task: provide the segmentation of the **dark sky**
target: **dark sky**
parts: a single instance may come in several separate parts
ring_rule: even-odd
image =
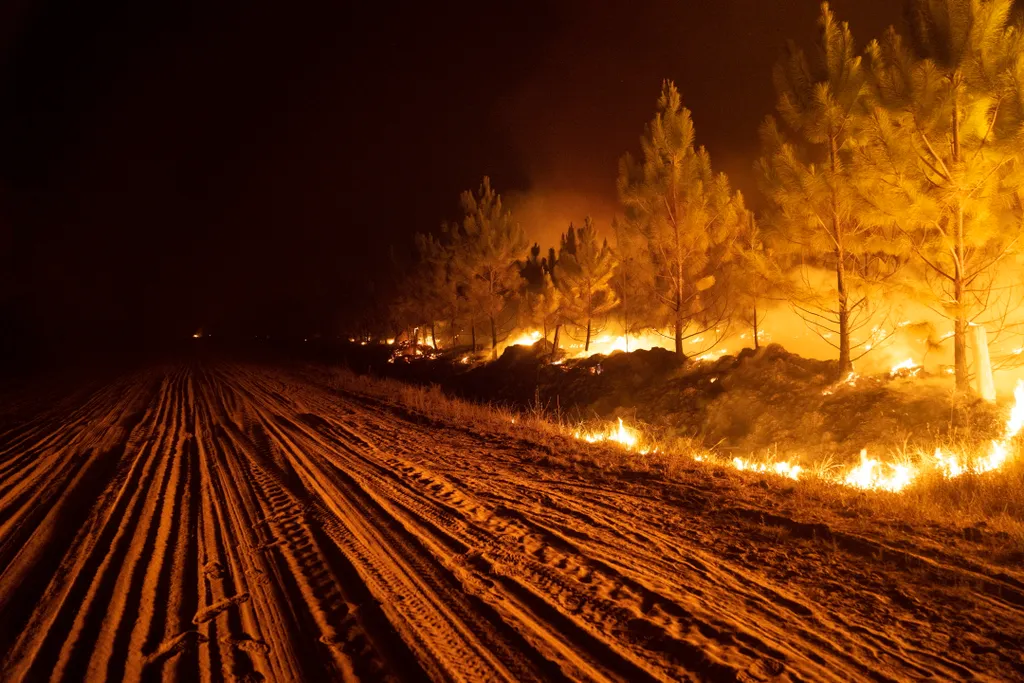
[[[516,207],[530,237],[549,243],[571,221],[592,213],[606,229],[615,209],[616,160],[637,147],[644,124],[651,118],[662,78],[674,78],[694,116],[700,141],[743,191],[753,191],[750,168],[757,151],[757,127],[774,102],[769,70],[786,38],[812,43],[819,4],[813,0],[652,0],[601,3],[585,0],[452,3],[93,0],[89,2],[12,0],[0,12],[0,211],[4,270],[0,293],[5,329],[49,339],[97,335],[186,335],[202,324],[210,330],[306,333],[330,329],[364,304],[370,281],[389,268],[390,250],[406,254],[411,235],[457,216],[457,195],[487,175]],[[889,0],[837,0],[833,6],[862,44],[899,18],[899,3]]]

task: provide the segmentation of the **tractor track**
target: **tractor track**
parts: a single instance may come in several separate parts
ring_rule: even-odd
[[[726,500],[699,484],[588,479],[556,463],[544,465],[521,439],[418,421],[376,399],[336,391],[296,374],[262,366],[196,363],[153,368],[77,395],[0,433],[0,679],[7,680],[698,680],[1006,679],[1024,675],[1023,573],[952,553],[926,541],[900,543],[832,530],[766,511],[744,499]],[[768,541],[777,528],[800,539],[788,546]]]

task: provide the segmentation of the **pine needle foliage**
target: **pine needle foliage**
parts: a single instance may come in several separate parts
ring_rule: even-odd
[[[463,215],[462,224],[446,226],[452,248],[452,268],[470,313],[474,350],[476,346],[476,323],[481,320],[489,325],[492,359],[497,357],[499,335],[514,316],[509,311],[517,296],[520,286],[518,260],[526,248],[526,239],[521,226],[513,220],[512,214],[502,206],[501,198],[491,186],[489,178],[485,176],[478,192],[464,191],[461,196]]]
[[[999,269],[1018,248],[1021,230],[1020,201],[1024,178],[1020,171],[1022,54],[1019,28],[1009,24],[1011,0],[916,0],[909,5],[906,37],[889,28],[883,39],[868,46],[873,102],[868,139],[863,147],[865,195],[871,199],[871,216],[876,222],[895,224],[903,235],[920,269],[919,281],[936,311],[953,321],[956,388],[968,389],[967,328],[993,305],[993,284]]]
[[[562,296],[564,318],[576,328],[585,331],[584,350],[588,353],[595,324],[618,304],[618,298],[611,284],[618,265],[618,259],[606,240],[600,240],[591,218],[588,215],[579,231],[571,225],[562,240],[563,247],[559,256],[557,270],[557,284]]]
[[[727,175],[713,173],[707,149],[695,146],[695,132],[690,111],[683,107],[679,93],[672,81],[664,81],[654,118],[648,125],[641,140],[642,158],[637,160],[626,154],[620,163],[618,186],[626,217],[621,229],[636,229],[646,245],[653,276],[651,298],[658,302],[657,328],[671,327],[676,353],[682,360],[684,340],[715,328],[728,318],[727,289],[716,286],[716,273],[738,253],[736,241],[743,224],[742,198],[732,192]]]
[[[855,156],[862,132],[867,92],[866,75],[847,24],[837,21],[827,3],[822,3],[819,21],[819,41],[810,56],[791,42],[773,72],[779,120],[769,116],[761,127],[762,155],[755,165],[762,189],[770,204],[766,220],[771,229],[771,240],[780,262],[794,273],[790,297],[795,308],[808,325],[839,352],[839,373],[850,372],[860,345],[853,341],[857,331],[871,323],[875,314],[869,294],[872,281],[891,274],[895,260],[883,257],[884,242],[879,240],[875,226],[862,220],[864,202],[858,190]],[[832,272],[834,289],[811,276],[812,267]]]
[[[520,264],[520,272],[523,279],[522,286],[522,300],[525,305],[523,309],[527,326],[542,330],[543,339],[548,340],[551,333],[555,332],[553,353],[557,352],[558,330],[564,318],[562,292],[554,283],[553,276],[556,260],[554,249],[549,250],[549,256],[540,257],[541,249],[540,244],[534,244],[526,261]]]

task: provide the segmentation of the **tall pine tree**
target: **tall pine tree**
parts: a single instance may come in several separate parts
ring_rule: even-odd
[[[629,340],[649,328],[655,318],[658,302],[655,297],[654,274],[650,262],[650,256],[640,228],[625,217],[618,217],[613,222],[613,229],[616,239],[616,252],[619,258],[618,266],[612,284],[619,302],[616,309],[619,322],[626,341],[626,350],[629,351]]]
[[[819,41],[811,57],[791,43],[773,71],[773,78],[778,97],[777,112],[787,130],[783,131],[773,117],[768,117],[761,129],[763,152],[756,166],[764,193],[771,203],[767,218],[774,234],[773,245],[779,257],[801,271],[809,264],[832,271],[836,285],[830,297],[823,297],[821,285],[802,272],[792,292],[794,306],[811,328],[839,351],[839,372],[850,372],[853,361],[851,339],[855,330],[870,323],[869,299],[863,287],[872,273],[863,268],[873,247],[870,226],[860,220],[861,199],[857,189],[853,158],[865,108],[866,93],[865,74],[847,24],[837,22],[827,3],[821,5]]]
[[[725,264],[736,256],[737,237],[743,225],[742,199],[732,192],[726,175],[713,173],[709,155],[703,147],[697,148],[690,111],[683,107],[679,94],[673,83],[666,81],[663,85],[657,112],[641,140],[642,159],[635,161],[628,155],[621,160],[618,187],[627,218],[621,225],[636,228],[646,244],[653,275],[653,293],[663,311],[658,327],[671,327],[677,356],[684,359],[683,340],[720,325],[729,315],[725,288],[716,286],[716,276]]]
[[[924,273],[938,310],[954,321],[954,363],[957,389],[968,389],[967,326],[990,305],[995,271],[1018,242],[1020,231],[1020,195],[1024,186],[1019,169],[1021,114],[1021,64],[1020,31],[1009,24],[1012,0],[914,0],[908,10],[909,42],[891,28],[883,39],[868,46],[875,107],[870,118],[870,141],[864,148],[865,196],[870,197],[876,220],[897,224]]]
[[[554,285],[553,274],[555,259],[554,250],[549,250],[549,257],[540,257],[541,249],[538,243],[531,248],[529,258],[521,265],[520,269],[523,280],[523,292],[522,299],[525,304],[525,312],[526,321],[531,327],[540,328],[546,341],[553,330],[557,333],[553,343],[558,344],[557,331],[563,318],[563,299],[561,291]],[[557,345],[551,351],[557,352]]]
[[[419,260],[417,268],[419,272],[418,285],[423,287],[423,300],[430,323],[431,335],[436,349],[437,345],[436,332],[436,321],[443,321],[449,328],[450,341],[453,348],[458,344],[458,326],[464,316],[466,306],[453,270],[453,249],[440,238],[427,234],[416,234],[416,243]]]
[[[615,291],[610,285],[619,261],[606,240],[600,241],[592,221],[588,215],[579,231],[571,225],[562,240],[563,248],[558,258],[557,284],[562,296],[563,315],[578,329],[585,330],[584,351],[588,352],[596,321],[614,308],[618,302]]]
[[[520,278],[518,259],[526,248],[525,236],[521,227],[514,221],[510,212],[503,208],[500,197],[491,187],[489,178],[485,176],[477,193],[466,191],[460,196],[464,215],[460,226],[449,226],[453,252],[452,265],[469,307],[475,347],[476,320],[487,321],[491,339],[492,358],[497,358],[499,332],[504,325],[503,317],[513,318],[507,313],[518,292]]]

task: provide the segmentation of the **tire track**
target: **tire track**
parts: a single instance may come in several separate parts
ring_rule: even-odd
[[[291,465],[306,488],[310,504],[324,530],[359,573],[378,601],[384,605],[391,621],[417,654],[422,664],[434,678],[441,676],[467,680],[503,678],[508,680],[530,678],[529,669],[524,669],[515,647],[502,644],[493,627],[480,620],[473,607],[451,582],[450,578],[384,513],[356,487],[339,480],[338,471],[326,471],[299,451],[289,435],[272,416],[264,413],[260,417],[264,428],[281,450],[292,458]],[[256,404],[258,393],[247,388],[250,403]]]
[[[616,478],[571,469],[514,437],[477,434],[466,425],[450,429],[371,399],[340,395],[271,368],[195,363],[152,369],[55,402],[53,409],[8,427],[0,436],[0,677],[4,680],[679,680],[796,680],[1013,678],[1024,671],[1019,645],[1024,642],[1024,575],[916,538],[900,543],[796,520],[738,496],[738,487]]]

